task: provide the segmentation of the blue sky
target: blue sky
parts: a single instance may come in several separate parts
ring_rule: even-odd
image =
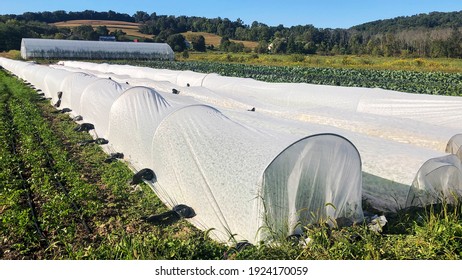
[[[317,27],[324,28],[346,28],[359,24],[375,20],[391,18],[399,16],[406,16],[435,11],[445,12],[462,10],[462,0],[314,0],[297,0],[293,1],[275,0],[258,1],[240,0],[227,1],[209,0],[159,0],[155,1],[139,0],[126,0],[122,1],[112,0],[78,0],[74,1],[54,0],[2,0],[0,7],[0,14],[21,14],[28,11],[32,12],[61,10],[70,11],[81,11],[85,10],[106,11],[111,10],[132,15],[137,11],[144,11],[150,14],[155,11],[158,15],[174,15],[199,16],[211,18],[219,17],[234,20],[239,18],[249,25],[255,20],[272,26],[280,24],[287,26],[312,24]]]

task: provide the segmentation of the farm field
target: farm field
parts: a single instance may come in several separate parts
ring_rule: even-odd
[[[74,131],[76,125],[65,114],[56,114],[56,110],[31,89],[2,71],[0,75],[0,136],[1,140],[0,177],[0,202],[2,242],[0,257],[7,259],[218,259],[226,258],[245,259],[460,259],[462,250],[459,240],[462,236],[461,207],[438,207],[419,212],[401,213],[388,217],[389,225],[381,235],[371,231],[365,225],[330,229],[325,226],[312,226],[304,228],[311,241],[307,244],[300,244],[291,240],[281,240],[276,244],[261,244],[257,246],[249,246],[239,252],[235,249],[212,241],[207,236],[207,232],[200,232],[183,220],[176,224],[165,226],[146,224],[141,217],[161,213],[167,210],[147,186],[136,189],[128,185],[132,172],[121,162],[103,163],[106,156],[97,145],[78,145],[82,141],[92,139],[88,134]]]
[[[145,34],[139,32],[139,25],[138,23],[118,21],[96,20],[69,20],[71,21],[58,22],[52,24],[58,27],[70,27],[68,28],[76,27],[82,25],[90,25],[93,27],[101,26],[105,26],[112,32],[116,30],[116,29],[121,30],[127,34],[127,35],[142,38],[151,38],[154,36]]]
[[[433,72],[423,71],[383,70],[370,69],[332,68],[319,67],[255,65],[247,63],[239,63],[200,61],[180,61],[176,62],[160,61],[118,61],[119,64],[127,64],[145,66],[162,69],[181,70],[189,70],[204,73],[217,73],[221,75],[228,76],[251,78],[262,81],[269,82],[292,83],[302,83],[354,87],[380,88],[412,93],[419,93],[441,95],[462,95],[462,74],[458,73]]]
[[[152,39],[155,36],[139,32],[139,23],[119,21],[97,20],[71,20],[69,21],[52,23],[58,27],[67,27],[71,28],[76,27],[82,25],[90,25],[93,27],[101,26],[105,26],[112,32],[116,30],[116,29],[121,30],[129,36]],[[206,45],[213,45],[216,47],[220,46],[221,36],[209,33],[203,32],[193,32],[189,31],[181,34],[188,40],[192,35],[200,35],[204,36]],[[245,47],[253,49],[259,44],[256,42],[248,41],[230,40],[238,43],[243,43]]]
[[[270,66],[304,67],[327,68],[357,69],[378,70],[399,70],[425,72],[437,72],[458,73],[462,72],[462,60],[458,59],[442,58],[405,58],[393,57],[342,55],[324,56],[325,55],[277,54],[234,53],[210,52],[203,53],[199,52],[190,52],[187,59],[177,55],[176,59],[179,61],[196,61],[230,63],[241,63],[253,65]]]

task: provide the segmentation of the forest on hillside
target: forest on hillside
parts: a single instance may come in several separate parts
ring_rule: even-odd
[[[90,25],[71,28],[57,27],[48,23],[72,20],[116,20],[140,23],[140,33],[153,35],[152,41],[169,43],[175,51],[180,51],[185,48],[183,35],[179,34],[187,31],[212,33],[223,37],[220,46],[207,46],[211,49],[236,52],[244,51],[262,53],[289,53],[330,55],[343,54],[418,57],[439,57],[462,58],[462,11],[447,13],[436,12],[371,22],[345,29],[335,28],[317,28],[312,25],[301,25],[286,27],[282,25],[271,26],[255,21],[249,25],[238,19],[234,21],[226,18],[211,18],[188,16],[174,16],[151,14],[141,11],[131,15],[111,11],[101,12],[88,10],[81,12],[67,12],[63,11],[30,13],[19,15],[0,15],[0,51],[19,49],[21,37],[67,39],[96,40],[102,35],[114,35],[119,40],[130,40],[119,30],[111,33],[104,26],[93,29]],[[230,39],[259,42],[254,50],[244,48],[242,44],[230,41]],[[206,50],[200,46],[201,51]]]

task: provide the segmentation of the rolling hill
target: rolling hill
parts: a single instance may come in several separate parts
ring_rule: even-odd
[[[102,26],[106,26],[111,32],[117,30],[115,29],[121,30],[127,34],[127,35],[135,37],[152,39],[154,35],[144,34],[139,31],[139,26],[142,24],[131,22],[122,21],[100,20],[71,20],[69,21],[65,21],[53,23],[51,24],[60,27],[67,27],[71,28],[76,27],[82,25],[90,25],[93,27]],[[216,47],[220,45],[220,42],[222,37],[211,33],[203,32],[193,32],[190,31],[181,33],[188,41],[193,34],[200,35],[204,36],[206,44],[207,46],[213,45]],[[245,47],[253,49],[259,44],[252,41],[230,40],[237,43],[243,43]]]
[[[69,21],[65,21],[53,23],[52,24],[58,27],[68,27],[70,28],[82,25],[90,25],[93,27],[102,26],[106,26],[110,31],[114,31],[117,29],[121,30],[130,36],[138,37],[143,38],[152,38],[152,35],[144,34],[139,32],[139,23],[128,22],[124,21],[97,20],[71,20]]]

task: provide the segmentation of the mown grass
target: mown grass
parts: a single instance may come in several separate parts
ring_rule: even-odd
[[[230,259],[456,259],[462,258],[462,211],[460,206],[442,206],[403,212],[387,216],[389,223],[381,234],[372,231],[362,224],[344,228],[331,228],[322,224],[305,227],[305,237],[300,240],[287,240],[283,235],[270,242],[248,246],[241,250],[211,240],[205,232],[199,231],[184,220],[172,225],[156,226],[143,222],[141,217],[163,212],[167,210],[149,187],[143,184],[139,190],[127,186],[133,172],[122,162],[102,163],[107,156],[97,145],[80,146],[79,141],[91,139],[90,134],[74,132],[75,125],[67,115],[58,114],[48,101],[39,101],[37,93],[1,70],[0,75],[0,229],[0,258],[5,259]],[[17,175],[19,171],[25,172],[25,177],[33,192],[40,225],[44,229],[46,241],[41,240],[35,229],[25,198],[25,192]],[[55,185],[55,177],[63,182],[69,190],[69,198]],[[13,153],[11,146],[12,136],[17,136],[17,154]],[[92,232],[86,232],[81,223],[82,216],[87,222]],[[80,206],[80,212],[74,210],[70,204],[72,200]],[[25,170],[17,170],[20,162],[25,166]],[[47,161],[47,154],[51,155],[52,161]],[[42,140],[37,142],[36,133]]]

